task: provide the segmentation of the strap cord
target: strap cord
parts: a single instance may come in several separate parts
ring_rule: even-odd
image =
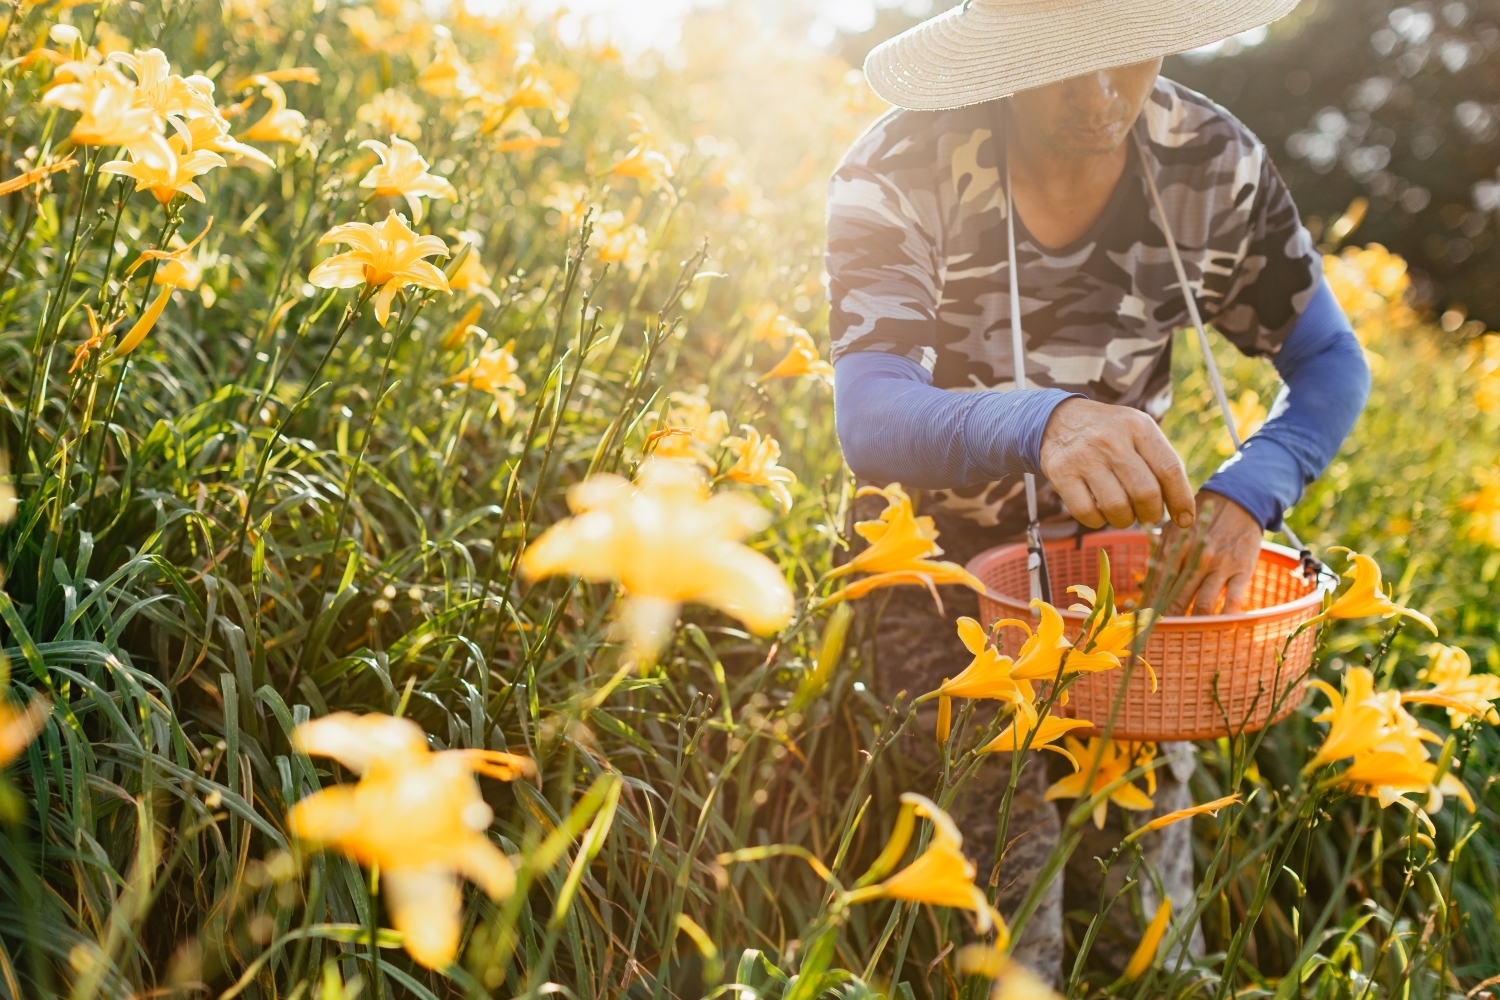
[[[1228,432],[1237,454],[1243,450],[1244,444],[1240,437],[1218,367],[1192,290],[1156,183],[1138,133],[1132,129],[1132,135],[1142,167],[1142,172],[1155,208],[1160,226],[1183,296],[1189,317],[1195,329],[1209,379]],[[1312,580],[1325,570],[1321,563],[1283,519],[1282,530],[1292,547],[1299,550],[1299,559],[1305,579]]]

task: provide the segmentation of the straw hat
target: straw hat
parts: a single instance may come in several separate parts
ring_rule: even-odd
[[[865,62],[865,74],[876,93],[894,105],[915,110],[943,110],[984,102],[1093,71],[1135,63],[1195,48],[1274,21],[1293,10],[1299,0],[971,0],[928,20],[874,48]]]

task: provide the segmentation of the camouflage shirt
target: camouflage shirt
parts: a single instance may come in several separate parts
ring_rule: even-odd
[[[1191,322],[1141,170],[1152,170],[1202,316],[1248,355],[1275,355],[1322,279],[1318,253],[1262,143],[1223,108],[1170,80],[1159,79],[1135,127],[1146,163],[1132,150],[1126,172],[1100,217],[1084,236],[1065,248],[1044,248],[1015,220],[1029,385],[1080,392],[1097,401],[1135,407],[1160,420],[1171,404],[1171,334]],[[1003,106],[995,102],[942,112],[893,111],[879,120],[847,153],[830,184],[827,267],[830,279],[832,357],[874,350],[907,356],[931,373],[934,386],[959,392],[1014,388],[1003,177]],[[1026,522],[1020,478],[930,493],[928,506],[982,525],[1019,532]],[[1062,504],[1050,489],[1040,490],[1043,520],[1064,519]]]

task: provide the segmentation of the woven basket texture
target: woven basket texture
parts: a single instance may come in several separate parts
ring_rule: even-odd
[[[1124,681],[1126,693],[1112,736],[1127,741],[1205,740],[1258,729],[1287,715],[1301,702],[1314,649],[1316,629],[1308,629],[1293,641],[1280,665],[1276,657],[1290,633],[1320,613],[1322,589],[1301,576],[1296,552],[1264,543],[1244,613],[1229,615],[1162,617],[1152,630],[1143,653],[1158,677],[1158,690],[1152,692],[1150,672],[1137,663],[1126,682],[1124,670],[1082,675],[1072,685],[1063,715],[1105,723]],[[1110,560],[1111,581],[1117,595],[1137,593],[1148,569],[1149,537],[1140,530],[1108,530],[1045,545],[1054,601],[1061,609],[1076,602],[1066,589],[1076,585],[1097,585],[1099,549],[1104,549]],[[967,567],[991,592],[979,600],[985,625],[1003,617],[1037,621],[1029,606],[1029,581],[1025,544],[1007,544],[979,554]],[[1001,649],[1010,656],[1018,655],[1025,634],[1018,628],[1001,629]],[[1062,609],[1067,637],[1076,638],[1086,615]]]

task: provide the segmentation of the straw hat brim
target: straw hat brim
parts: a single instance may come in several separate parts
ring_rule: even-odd
[[[913,110],[945,110],[981,103],[1093,71],[1132,64],[1200,47],[1279,19],[1296,7],[1298,0],[976,0],[964,11],[962,3],[879,45],[865,61],[865,76],[877,94],[894,105]]]

